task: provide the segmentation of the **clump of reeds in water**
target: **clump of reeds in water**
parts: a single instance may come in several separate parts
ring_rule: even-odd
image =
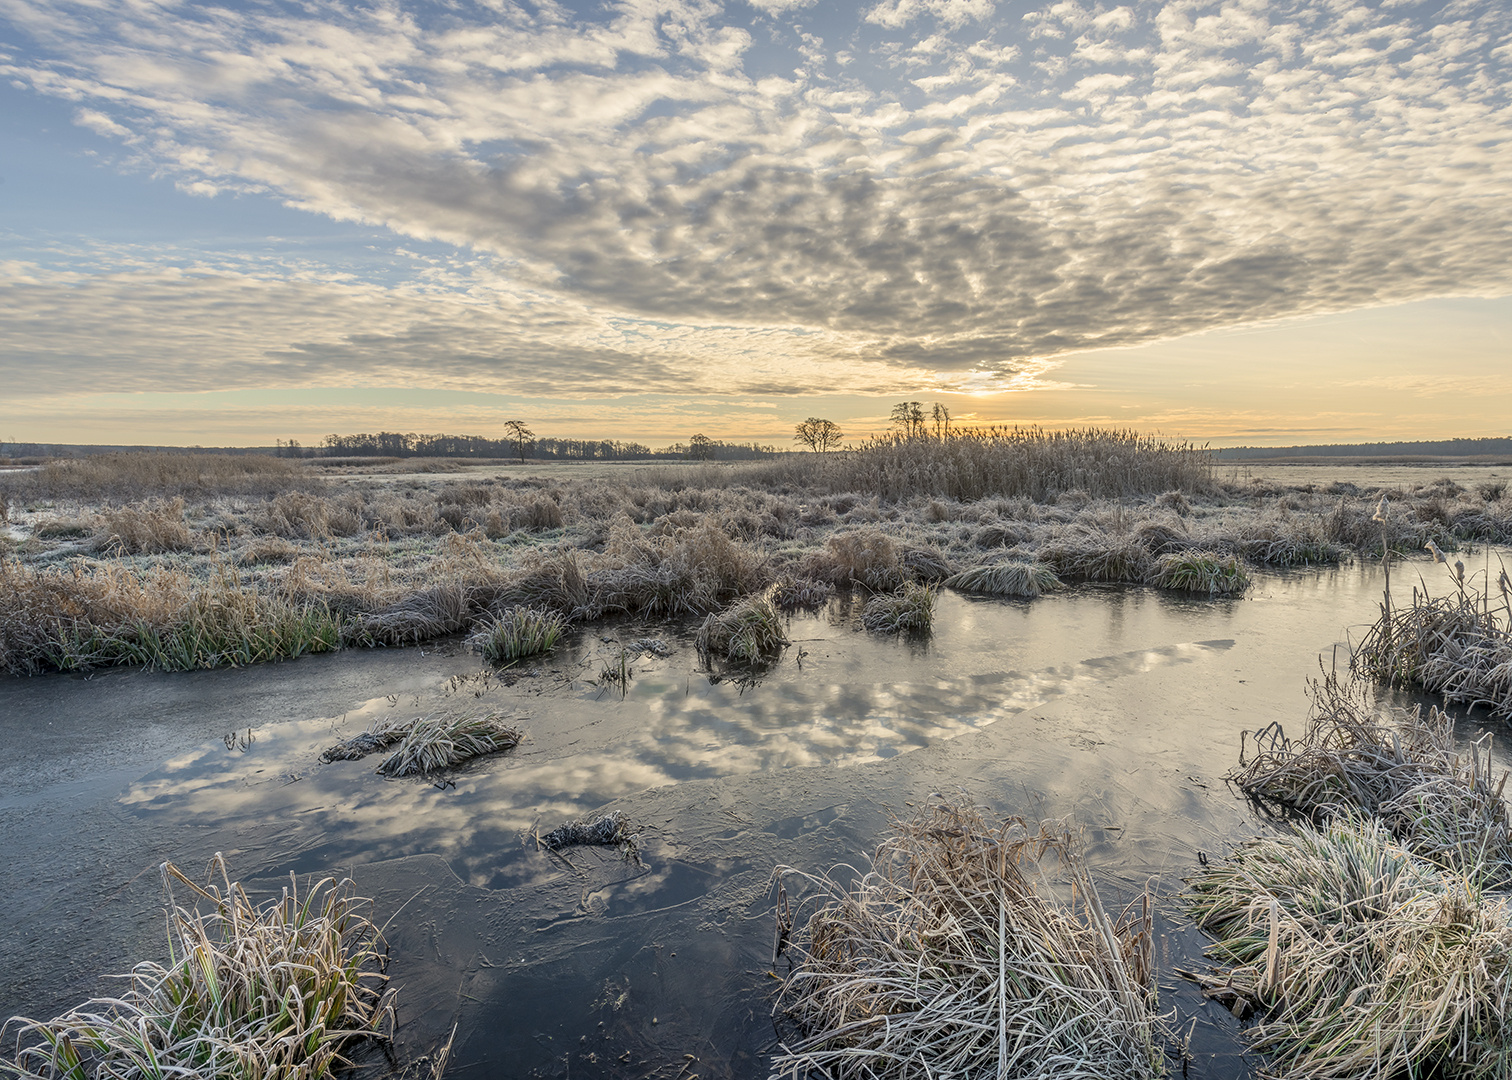
[[[1104,908],[1071,832],[1055,824],[1033,825],[1017,817],[991,823],[976,806],[944,804],[900,822],[872,857],[870,870],[848,888],[830,878],[783,868],[779,873],[814,885],[823,904],[791,938],[797,956],[777,1005],[795,1020],[803,1036],[784,1044],[772,1063],[772,1076],[881,1080],[952,1076],[1035,1077],[1095,1077],[1101,1080],[1148,1080],[1165,1075],[1159,1044],[1148,903],[1140,914],[1115,920]],[[1068,905],[1048,897],[1046,858],[1053,858],[1074,888]]]
[[[478,626],[468,640],[473,647],[481,652],[486,660],[493,662],[510,661],[549,652],[557,647],[567,629],[567,621],[559,612],[545,608],[513,606]]]
[[[1449,701],[1487,707],[1495,717],[1512,718],[1512,585],[1503,569],[1497,581],[1501,604],[1495,605],[1489,581],[1481,591],[1465,585],[1461,566],[1454,596],[1431,597],[1414,587],[1411,606],[1382,605],[1380,615],[1355,652],[1352,663],[1356,670],[1380,680],[1405,685],[1415,684],[1442,695]],[[1437,560],[1448,562],[1434,544],[1432,548]]]
[[[1256,1049],[1269,1055],[1264,1074],[1282,1080],[1383,1080],[1400,1076],[1489,1080],[1512,1075],[1512,1042],[1508,1008],[1512,1003],[1512,913],[1505,898],[1483,894],[1472,881],[1415,856],[1378,822],[1356,815],[1339,815],[1321,830],[1305,825],[1288,835],[1255,839],[1206,869],[1192,881],[1192,908],[1200,926],[1216,939],[1212,953],[1231,967],[1209,982],[1258,1006],[1266,1013],[1247,1033]]]
[[[523,735],[520,729],[505,722],[501,714],[489,713],[482,715],[439,715],[394,722],[377,723],[352,738],[327,749],[322,755],[323,761],[354,760],[382,751],[389,751],[377,769],[378,774],[394,777],[424,775],[455,766],[476,757],[511,749],[518,745]]]
[[[1454,738],[1452,718],[1435,707],[1425,716],[1419,708],[1375,711],[1357,684],[1342,685],[1335,674],[1310,684],[1312,707],[1301,738],[1288,740],[1279,722],[1253,733],[1254,753],[1227,777],[1248,795],[1265,804],[1296,812],[1319,824],[1338,814],[1374,816],[1411,853],[1488,888],[1512,888],[1512,825],[1503,793],[1508,776],[1493,776],[1490,732],[1461,747]]]
[[[877,594],[869,598],[862,612],[861,623],[866,630],[877,633],[893,634],[898,633],[926,634],[932,629],[933,611],[936,593],[932,587],[912,582],[906,582],[893,592]]]
[[[256,905],[241,886],[230,882],[219,854],[213,864],[221,883],[199,887],[169,862],[161,868],[169,899],[169,963],[143,962],[129,974],[129,987],[118,997],[100,998],[46,1022],[13,1017],[18,1051],[0,1070],[39,1080],[159,1080],[166,1078],[318,1080],[349,1064],[343,1053],[357,1040],[390,1037],[394,1014],[383,968],[386,951],[380,933],[365,913],[370,902],[354,896],[351,881],[322,880],[301,890],[292,878],[279,899]],[[188,906],[179,906],[172,890],[185,887],[195,894]]]
[[[976,567],[959,572],[945,579],[943,585],[957,590],[995,596],[1005,596],[1035,598],[1046,592],[1061,588],[1062,582],[1051,567],[1042,563],[1019,560],[1007,560]]]
[[[1149,584],[1168,590],[1215,595],[1230,595],[1244,593],[1252,582],[1237,556],[1208,551],[1181,551],[1159,556],[1148,578]]]
[[[739,601],[722,611],[708,616],[698,631],[696,645],[706,664],[716,658],[737,665],[758,665],[767,663],[779,656],[788,642],[783,631],[782,618],[773,601],[773,588]]]

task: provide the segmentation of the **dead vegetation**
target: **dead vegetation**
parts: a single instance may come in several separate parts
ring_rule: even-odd
[[[717,659],[726,663],[749,667],[765,665],[777,659],[788,642],[782,627],[782,618],[773,600],[775,586],[760,594],[742,599],[721,612],[708,616],[698,631],[696,646],[706,665]]]
[[[1415,856],[1373,818],[1343,813],[1319,828],[1303,825],[1290,834],[1254,839],[1192,880],[1192,909],[1200,926],[1214,937],[1213,955],[1227,965],[1219,977],[1204,979],[1262,1010],[1262,1019],[1246,1032],[1255,1049],[1268,1055],[1264,1074],[1282,1080],[1381,1080],[1388,1077],[1436,1077],[1481,1080],[1507,1076],[1512,1068],[1512,1036],[1507,1019],[1512,996],[1512,913],[1505,898],[1482,892],[1467,879]]]
[[[505,722],[500,713],[440,715],[376,724],[352,738],[327,749],[321,756],[322,761],[353,760],[383,751],[389,751],[377,767],[377,773],[392,777],[424,776],[450,768],[477,757],[513,749],[522,739],[522,730]]]
[[[1362,685],[1341,683],[1335,674],[1310,683],[1312,707],[1300,739],[1288,740],[1279,722],[1246,736],[1253,748],[1228,779],[1250,796],[1271,807],[1293,811],[1320,825],[1337,815],[1364,815],[1380,821],[1396,840],[1415,855],[1486,888],[1512,889],[1512,825],[1503,796],[1507,778],[1493,776],[1490,734],[1485,734],[1463,746],[1455,741],[1452,718],[1434,707],[1425,717],[1420,708],[1378,710],[1372,706]]]
[[[118,996],[95,999],[50,1021],[11,1018],[6,1033],[15,1035],[17,1051],[2,1067],[17,1076],[39,1080],[159,1080],[163,1077],[320,1080],[351,1064],[344,1055],[357,1041],[390,1038],[395,1016],[383,973],[385,949],[380,932],[365,914],[370,902],[355,896],[351,881],[320,880],[301,889],[293,877],[280,898],[256,905],[241,886],[229,881],[223,859],[217,854],[208,886],[196,884],[169,862],[160,868],[168,897],[169,963],[142,962],[126,977],[128,987]],[[192,893],[188,905],[179,905],[175,888]]]
[[[571,625],[611,617],[707,617],[777,584],[772,601],[781,609],[819,606],[837,589],[896,596],[905,585],[1034,591],[1010,567],[1030,566],[1042,591],[1051,580],[1174,587],[1212,596],[1239,593],[1255,565],[1292,566],[1334,559],[1346,552],[1450,544],[1456,535],[1512,538],[1512,502],[1501,488],[1472,491],[1439,484],[1394,493],[1389,522],[1374,521],[1375,494],[1341,486],[1318,491],[1187,481],[1158,464],[1197,461],[1186,451],[1151,449],[1121,436],[998,434],[880,444],[858,455],[816,455],[774,462],[627,469],[606,480],[480,479],[461,472],[322,480],[308,463],[221,455],[131,455],[60,463],[49,480],[0,477],[13,522],[4,546],[14,559],[4,572],[21,595],[0,598],[0,666],[13,672],[148,662],[164,668],[250,662],[336,646],[406,645],[479,630],[515,607],[551,610]],[[1476,677],[1445,681],[1446,692],[1504,701],[1508,665],[1497,649],[1504,636],[1471,641]],[[1106,498],[1087,471],[1101,460],[1120,477],[1113,486],[1145,493]],[[1026,463],[1051,470],[1041,486],[991,480]],[[1395,677],[1433,678],[1435,659],[1397,656]],[[923,477],[979,467],[980,477],[959,489]],[[1423,624],[1448,627],[1448,616],[1422,610]]]
[[[1384,603],[1379,617],[1355,651],[1352,662],[1356,670],[1377,680],[1402,685],[1416,685],[1467,706],[1485,706],[1495,717],[1512,718],[1512,586],[1503,567],[1497,582],[1500,605],[1494,605],[1490,584],[1478,592],[1457,581],[1454,595],[1431,597],[1414,587],[1410,605],[1397,607]]]
[[[638,861],[640,834],[622,811],[615,810],[591,820],[580,820],[567,823],[537,837],[538,848],[557,853],[567,847],[585,845],[617,848],[624,859]]]
[[[1301,819],[1287,834],[1251,840],[1192,879],[1191,911],[1216,941],[1210,953],[1226,966],[1215,975],[1191,975],[1241,1015],[1250,1007],[1261,1011],[1260,1021],[1246,1032],[1256,1049],[1269,1055],[1265,1074],[1283,1080],[1355,1080],[1415,1076],[1488,1080],[1512,1069],[1512,1032],[1505,1019],[1512,996],[1512,912],[1503,891],[1512,886],[1512,829],[1503,795],[1507,777],[1493,776],[1489,735],[1458,745],[1450,717],[1438,710],[1374,709],[1360,684],[1344,685],[1332,673],[1311,685],[1313,706],[1301,738],[1292,741],[1276,723],[1253,734],[1254,750],[1228,778],[1263,806]]]
[[[894,824],[893,833],[874,853],[869,869],[848,887],[832,877],[779,868],[779,878],[811,887],[817,908],[803,926],[779,925],[779,948],[790,939],[795,957],[776,1006],[800,1029],[772,1059],[771,1076],[898,1080],[945,1076],[1047,1077],[1148,1080],[1165,1075],[1158,1032],[1148,900],[1138,913],[1116,918],[1108,913],[1066,827],[1011,818],[993,823],[972,805],[946,803]],[[1058,902],[1049,877],[1057,871],[1071,880],[1073,901]]]

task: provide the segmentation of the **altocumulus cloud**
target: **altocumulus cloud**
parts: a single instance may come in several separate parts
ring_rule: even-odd
[[[75,101],[78,119],[196,191],[269,192],[307,211],[459,246],[458,267],[400,286],[233,265],[180,267],[138,251],[130,264],[66,270],[39,260],[6,271],[15,354],[81,367],[124,335],[85,311],[139,311],[143,338],[190,383],[300,381],[423,370],[450,384],[591,390],[801,388],[819,363],[828,387],[857,389],[937,376],[981,385],[1044,370],[1044,359],[1090,347],[1131,345],[1240,323],[1444,295],[1495,295],[1512,291],[1511,14],[1503,3],[1189,2],[1033,6],[990,0],[888,0],[862,5],[631,0],[578,7],[543,2],[221,4],[0,0],[11,29],[0,72],[39,93]],[[216,309],[240,313],[195,370],[194,318]]]

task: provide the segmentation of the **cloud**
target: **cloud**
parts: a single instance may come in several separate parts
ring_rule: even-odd
[[[883,0],[840,34],[854,63],[826,65],[816,39],[697,0],[626,0],[593,17],[508,3],[356,6],[325,0],[278,11],[177,3],[0,1],[0,10],[29,45],[0,62],[0,74],[75,104],[80,123],[116,139],[189,190],[267,192],[311,212],[458,246],[488,277],[433,290],[256,276],[104,270],[67,285],[43,266],[12,280],[14,352],[84,369],[93,350],[124,357],[133,347],[79,310],[80,296],[122,316],[144,343],[133,371],[172,375],[148,355],[180,356],[193,380],[204,311],[229,310],[248,325],[265,309],[269,331],[202,345],[233,378],[328,378],[339,372],[430,371],[441,381],[559,380],[568,387],[804,385],[821,369],[854,386],[923,377],[1021,379],[1033,362],[1083,349],[1133,345],[1225,326],[1444,295],[1498,295],[1510,290],[1511,13],[1491,2],[1380,10],[1306,3],[1137,3],[1103,11],[1063,0],[1021,16],[984,0]],[[785,47],[804,62],[784,68],[770,58]]]

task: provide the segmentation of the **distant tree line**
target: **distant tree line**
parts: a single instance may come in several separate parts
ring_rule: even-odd
[[[1479,456],[1512,454],[1512,437],[1488,437],[1408,442],[1404,441],[1361,444],[1338,444],[1282,447],[1234,447],[1215,450],[1217,460],[1258,459],[1288,457],[1346,457]]]
[[[297,440],[279,441],[275,452],[282,456],[307,457],[360,457],[533,458],[539,460],[619,461],[689,458],[696,460],[748,460],[771,456],[781,452],[777,447],[751,443],[726,442],[694,434],[687,444],[677,443],[659,450],[638,442],[537,437],[520,421],[509,421],[501,437],[383,432],[326,436],[319,447],[302,447]]]

